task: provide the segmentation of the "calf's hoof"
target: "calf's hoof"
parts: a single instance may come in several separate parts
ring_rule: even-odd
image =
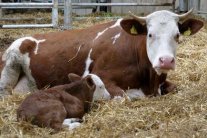
[[[68,127],[70,131],[71,130],[72,130],[81,126],[82,119],[76,118],[68,118],[70,119],[66,119],[63,121],[63,125]]]

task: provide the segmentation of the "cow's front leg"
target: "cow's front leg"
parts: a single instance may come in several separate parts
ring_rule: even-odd
[[[110,94],[112,99],[115,99],[124,97],[126,95],[123,89],[122,89],[118,86],[111,82],[112,83],[108,82],[104,84],[106,85],[105,86],[108,91]]]
[[[163,95],[168,94],[168,93],[173,91],[176,87],[176,85],[168,81],[164,81],[166,82],[163,82],[163,85],[162,83],[160,87],[161,91],[161,95]]]

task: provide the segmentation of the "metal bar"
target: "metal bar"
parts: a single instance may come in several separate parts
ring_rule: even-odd
[[[0,28],[7,29],[23,28],[49,28],[53,27],[53,24],[28,24],[30,25],[26,24],[19,24],[17,25],[0,25]]]
[[[45,18],[0,18],[0,21],[14,21],[25,20],[23,21],[28,20],[43,20]]]
[[[76,21],[90,18],[98,20],[103,19],[116,19],[123,18],[121,16],[117,16],[115,17],[73,17],[73,20],[77,20]]]
[[[49,7],[53,7],[53,3],[0,3],[0,7],[9,7],[13,6],[18,7],[37,7],[38,6],[42,7],[46,6]]]
[[[70,0],[65,0],[64,15],[64,29],[68,29],[66,30],[71,29],[72,29],[72,1]]]
[[[12,7],[0,7],[3,9],[51,9],[53,7],[16,7],[10,6]]]
[[[203,11],[197,11],[198,14],[207,14],[207,12]]]
[[[154,3],[72,3],[72,6],[172,6],[172,3],[164,3],[160,4]]]
[[[53,4],[52,13],[52,23],[54,28],[57,28],[58,26],[58,0],[53,0]]]

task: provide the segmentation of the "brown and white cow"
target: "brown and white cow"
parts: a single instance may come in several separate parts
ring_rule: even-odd
[[[78,121],[82,118],[85,113],[89,111],[91,103],[98,100],[105,99],[103,100],[110,99],[110,96],[108,92],[105,88],[103,83],[98,76],[94,75],[95,74],[90,74],[85,77],[81,79],[81,77],[75,74],[68,74],[69,80],[73,83],[62,85],[57,86],[44,90],[42,90],[32,93],[28,96],[25,99],[20,106],[17,111],[17,120],[29,121],[30,122],[41,127],[50,127],[56,130],[60,130],[62,128],[62,124],[68,125],[70,129],[80,125]]]
[[[128,96],[133,99],[134,98],[152,95],[159,95],[164,91],[166,92],[172,86],[166,79],[168,71],[175,69],[176,52],[179,36],[187,30],[191,31],[191,35],[196,33],[204,25],[201,21],[194,19],[188,19],[187,17],[192,11],[192,10],[182,15],[178,15],[168,11],[163,10],[161,11],[157,11],[145,17],[138,17],[132,14],[132,19],[120,19],[106,23],[93,26],[86,29],[74,30],[44,34],[39,34],[32,37],[25,37],[15,40],[4,54],[2,60],[6,63],[1,74],[0,87],[3,95],[7,94],[7,90],[14,87],[18,82],[19,76],[22,71],[25,74],[31,88],[40,89],[46,86],[53,86],[68,83],[67,74],[72,72],[81,76],[86,76],[89,72],[98,75],[104,83],[107,89],[112,96],[123,96],[125,91]]]

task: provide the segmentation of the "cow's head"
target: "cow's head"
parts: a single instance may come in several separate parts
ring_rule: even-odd
[[[170,70],[175,68],[175,61],[176,49],[177,47],[180,34],[184,34],[187,30],[189,35],[193,35],[194,34],[202,28],[203,24],[204,23],[200,21],[195,19],[187,19],[188,15],[193,11],[191,10],[185,14],[179,15],[168,11],[162,10],[164,11],[157,11],[145,17],[139,17],[131,13],[130,13],[133,18],[134,19],[125,19],[121,21],[121,27],[128,33],[132,35],[140,35],[146,34],[147,36],[147,54],[150,61],[153,67],[158,74],[165,73],[166,73]]]

